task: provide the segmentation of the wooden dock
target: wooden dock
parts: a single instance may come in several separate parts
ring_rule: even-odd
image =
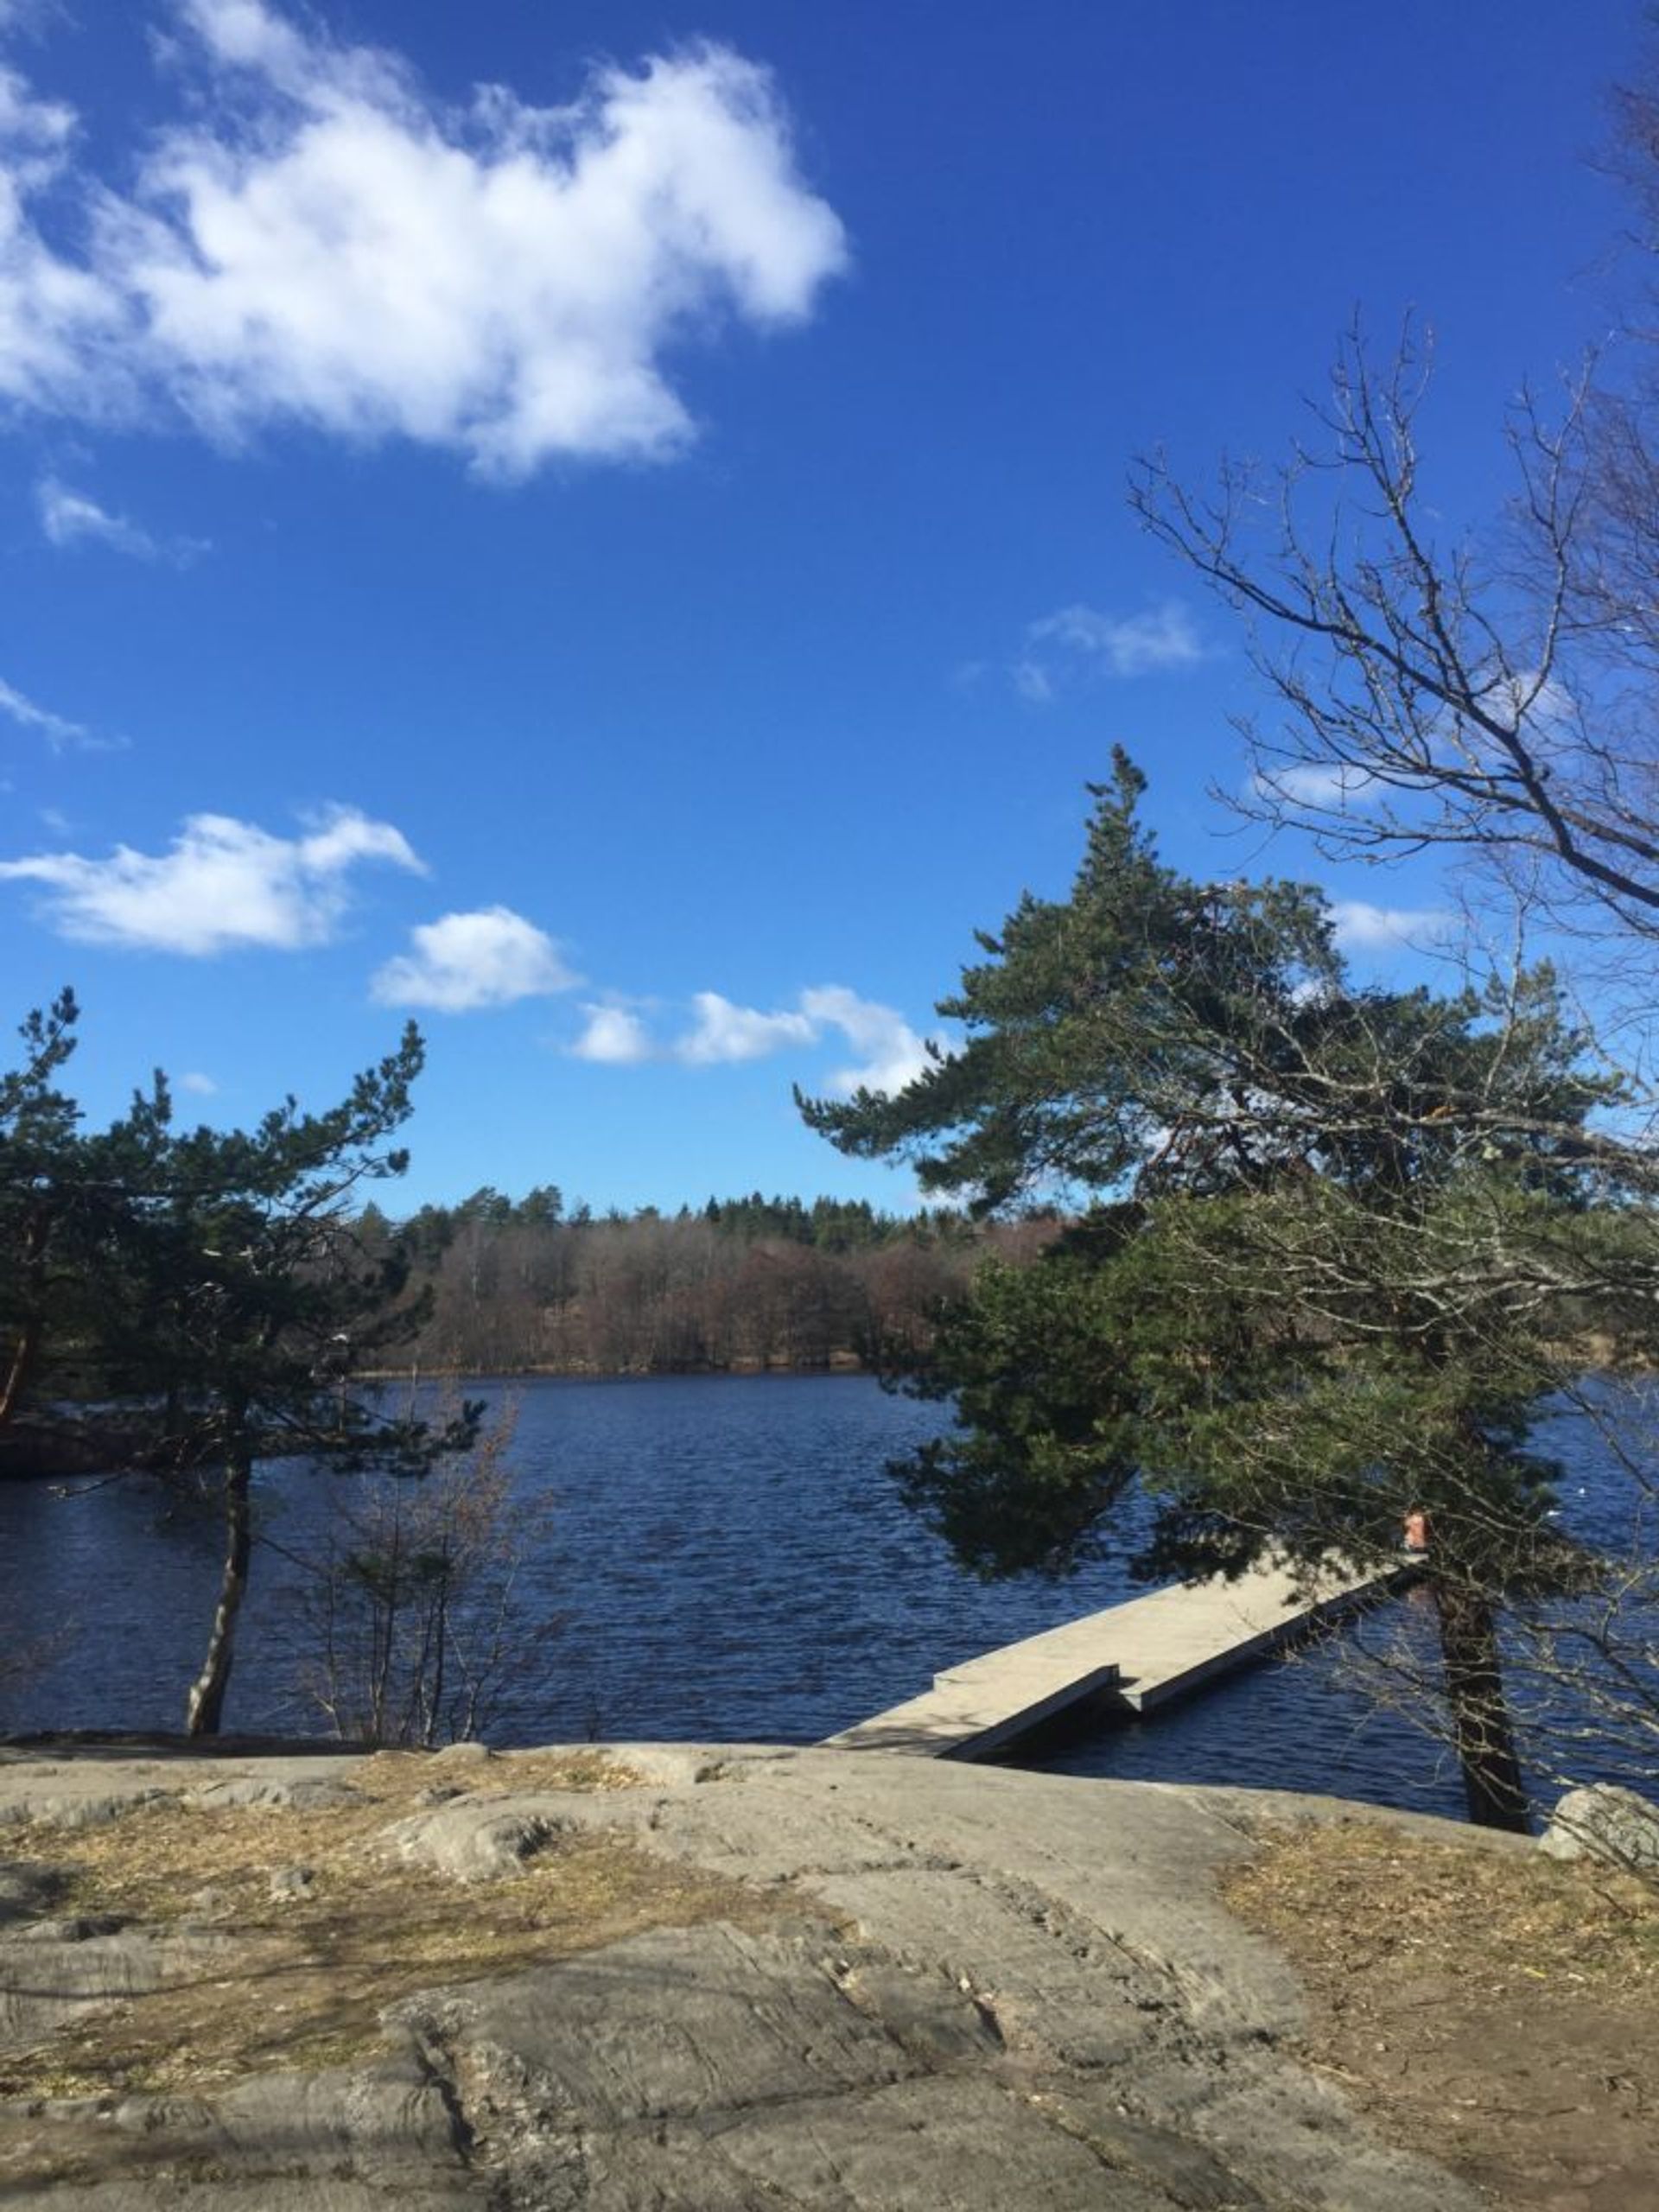
[[[826,1739],[830,1746],[855,1750],[882,1749],[969,1760],[990,1756],[1043,1724],[1089,1702],[1109,1711],[1147,1713],[1215,1677],[1295,1638],[1394,1580],[1391,1574],[1332,1569],[1311,1591],[1281,1565],[1263,1565],[1230,1582],[1221,1579],[1159,1590],[959,1664],[936,1676],[931,1690]]]

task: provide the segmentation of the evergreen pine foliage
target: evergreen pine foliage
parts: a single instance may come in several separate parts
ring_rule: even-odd
[[[912,1160],[924,1187],[958,1193],[982,1214],[1045,1196],[1069,1205],[1071,1224],[1025,1271],[984,1268],[904,1381],[925,1395],[955,1397],[961,1424],[894,1469],[907,1497],[977,1573],[1059,1572],[1114,1541],[1113,1509],[1138,1471],[1160,1508],[1144,1573],[1236,1572],[1265,1555],[1391,1566],[1407,1510],[1428,1512],[1446,1675],[1476,1816],[1517,1826],[1525,1809],[1497,1675],[1496,1614],[1505,1599],[1592,1581],[1596,1567],[1554,1531],[1550,1468],[1526,1443],[1540,1405],[1561,1380],[1568,1318],[1630,1336],[1632,1287],[1656,1276],[1643,1208],[1653,1176],[1646,1155],[1609,1132],[1622,1087],[1596,1067],[1547,967],[1453,994],[1358,988],[1347,975],[1320,893],[1290,882],[1198,884],[1163,864],[1137,816],[1144,780],[1122,753],[1096,803],[1070,897],[1023,899],[939,1010],[964,1027],[964,1045],[896,1096],[802,1103],[807,1122],[850,1154]]]

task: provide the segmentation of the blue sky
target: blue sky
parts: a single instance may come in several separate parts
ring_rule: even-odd
[[[1433,327],[1439,370],[1427,424],[1445,514],[1479,519],[1503,497],[1502,407],[1527,376],[1544,385],[1611,325],[1621,201],[1596,165],[1608,85],[1639,65],[1641,11],[1608,0],[1408,0],[1390,10],[1081,0],[836,0],[836,5],[554,0],[0,0],[0,970],[15,1017],[71,980],[86,1006],[78,1094],[103,1119],[159,1064],[192,1118],[245,1122],[289,1090],[323,1106],[416,1015],[429,1042],[401,1204],[550,1181],[602,1210],[757,1187],[910,1200],[904,1173],[846,1162],[798,1126],[789,1090],[900,1078],[963,961],[1024,888],[1063,890],[1078,853],[1087,782],[1122,741],[1153,776],[1150,811],[1170,858],[1199,874],[1315,871],[1288,843],[1263,854],[1205,794],[1244,775],[1229,717],[1260,703],[1236,631],[1135,525],[1122,496],[1131,456],[1160,443],[1199,481],[1224,451],[1281,454],[1357,307],[1385,343],[1409,309]],[[1427,912],[1445,893],[1431,877],[1324,871],[1362,961],[1399,959],[1372,909]]]

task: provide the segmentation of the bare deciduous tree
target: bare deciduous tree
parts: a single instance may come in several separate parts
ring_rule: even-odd
[[[514,1682],[545,1665],[556,1624],[531,1615],[523,1603],[523,1570],[546,1535],[550,1503],[515,1497],[508,1457],[514,1422],[511,1412],[482,1433],[471,1451],[440,1465],[423,1478],[365,1476],[341,1496],[320,1555],[307,1560],[308,1586],[297,1614],[302,1688],[340,1737],[379,1744],[427,1745],[477,1737]]]
[[[1516,486],[1509,513],[1484,537],[1446,535],[1425,483],[1417,423],[1428,390],[1428,353],[1408,334],[1389,363],[1377,365],[1356,328],[1342,347],[1315,438],[1275,471],[1224,462],[1211,492],[1194,492],[1159,454],[1138,465],[1130,500],[1145,524],[1249,623],[1252,660],[1281,710],[1272,724],[1243,723],[1253,775],[1243,804],[1264,822],[1308,830],[1329,856],[1374,858],[1441,846],[1482,856],[1560,920],[1659,936],[1659,755],[1652,721],[1659,700],[1658,460],[1643,435],[1645,416],[1577,378],[1554,419],[1524,396],[1508,424]]]
[[[1596,1236],[1554,1238],[1548,1255],[1510,1218],[1459,1217],[1453,1244],[1400,1255],[1413,1296],[1451,1297],[1465,1326],[1494,1285],[1512,1300],[1557,1301],[1567,1330],[1557,1382],[1630,1484],[1626,1530],[1600,1530],[1593,1576],[1530,1590],[1525,1574],[1511,1579],[1502,1626],[1504,1668],[1526,1718],[1527,1751],[1540,1781],[1571,1779],[1588,1742],[1650,1777],[1659,1723],[1659,1619],[1652,1440],[1632,1446],[1629,1395],[1602,1402],[1573,1375],[1598,1343],[1592,1312],[1616,1312],[1626,1345],[1653,1344],[1653,1147],[1636,1133],[1656,1103],[1653,947],[1659,936],[1659,379],[1649,279],[1643,312],[1545,402],[1524,391],[1507,417],[1510,496],[1481,529],[1449,526],[1429,482],[1430,347],[1410,327],[1388,359],[1351,327],[1311,434],[1278,468],[1224,462],[1209,488],[1196,489],[1157,454],[1136,467],[1130,501],[1146,525],[1243,620],[1268,708],[1243,722],[1250,780],[1223,796],[1255,820],[1307,833],[1327,858],[1374,861],[1430,853],[1457,860],[1468,903],[1554,935],[1605,1066],[1617,1071],[1622,1198]],[[1653,80],[1618,92],[1615,167],[1629,190],[1641,255],[1659,244],[1659,93]],[[1428,1726],[1446,1709],[1423,1698],[1422,1649],[1408,1636],[1388,1654],[1383,1679],[1410,1681],[1409,1709]],[[1327,1295],[1345,1294],[1340,1268]]]

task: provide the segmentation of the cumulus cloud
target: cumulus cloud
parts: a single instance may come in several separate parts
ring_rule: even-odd
[[[372,994],[378,1002],[454,1013],[506,1005],[528,997],[554,994],[573,987],[579,979],[567,967],[553,939],[507,906],[496,906],[481,910],[450,913],[410,931],[414,950],[388,961],[372,979]]]
[[[105,860],[68,853],[40,855],[0,863],[0,878],[45,886],[44,918],[65,938],[91,943],[206,957],[247,944],[288,950],[325,942],[333,935],[349,902],[348,874],[361,862],[379,861],[418,874],[425,871],[399,830],[350,808],[332,809],[298,838],[284,839],[232,817],[206,813],[189,817],[167,853],[151,856],[121,844]]]
[[[209,1096],[218,1094],[219,1086],[213,1077],[203,1072],[196,1071],[187,1071],[177,1077],[175,1088],[196,1096]]]
[[[1403,949],[1419,949],[1444,937],[1454,919],[1445,909],[1385,907],[1363,900],[1341,899],[1331,902],[1330,909],[1337,943],[1344,952],[1395,951]]]
[[[201,78],[189,118],[156,133],[124,194],[75,169],[73,113],[0,74],[0,395],[35,409],[98,419],[181,417],[225,440],[285,420],[360,442],[394,436],[459,449],[485,473],[523,476],[552,456],[664,457],[687,442],[695,427],[664,365],[670,347],[730,320],[763,329],[801,322],[848,257],[839,219],[799,178],[787,118],[768,73],[718,43],[595,71],[571,105],[536,108],[504,86],[480,87],[464,112],[439,106],[397,55],[337,43],[258,0],[175,0],[180,54]],[[34,219],[47,191],[79,199],[87,242],[78,259],[58,251]]]
[[[600,1065],[635,1065],[658,1057],[657,1049],[643,1021],[634,1013],[615,1006],[591,1004],[583,1008],[588,1020],[581,1035],[570,1049],[575,1056]]]
[[[840,1033],[858,1058],[828,1077],[828,1089],[842,1096],[862,1088],[889,1092],[903,1088],[930,1064],[928,1046],[895,1009],[866,999],[843,986],[821,986],[801,991],[795,1006],[767,1012],[740,1005],[713,991],[698,992],[692,997],[693,1024],[674,1038],[658,1039],[639,1014],[612,1004],[587,1007],[588,1024],[571,1050],[577,1058],[616,1065],[636,1065],[654,1059],[698,1067],[742,1063],[820,1044],[830,1033]]]
[[[694,995],[695,1027],[678,1039],[672,1049],[675,1057],[690,1065],[709,1065],[746,1061],[765,1057],[790,1045],[811,1043],[817,1033],[814,1024],[803,1012],[766,1013],[736,1005],[716,992],[706,991]]]
[[[1287,764],[1261,770],[1250,781],[1252,796],[1325,810],[1363,806],[1380,791],[1379,779],[1361,767],[1335,762]]]
[[[860,1059],[857,1064],[838,1071],[830,1078],[831,1090],[847,1096],[861,1088],[890,1094],[904,1088],[931,1065],[927,1044],[893,1008],[864,999],[844,987],[825,986],[807,990],[802,994],[802,1008],[816,1024],[839,1029]]]
[[[181,538],[162,541],[128,518],[108,512],[89,495],[72,489],[49,476],[36,486],[37,505],[43,532],[51,543],[63,549],[90,542],[146,562],[168,561],[185,564],[205,549],[201,542]]]
[[[37,731],[45,737],[55,750],[91,741],[91,734],[85,727],[35,703],[10,683],[0,679],[0,712],[22,727]]]

